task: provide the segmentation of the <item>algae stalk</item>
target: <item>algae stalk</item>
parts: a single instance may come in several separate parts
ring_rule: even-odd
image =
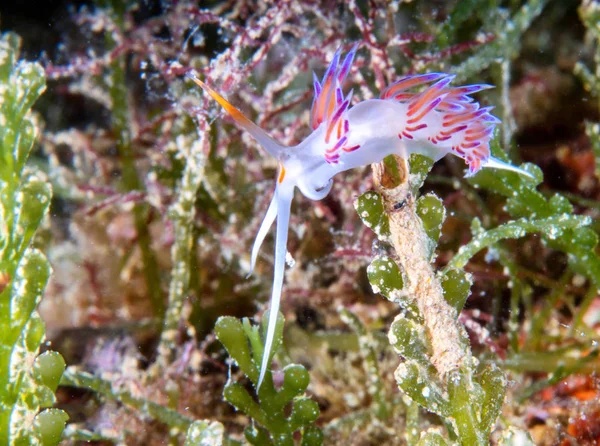
[[[174,224],[175,240],[172,249],[173,264],[166,315],[158,349],[160,363],[164,365],[175,348],[174,340],[179,322],[182,316],[183,305],[190,287],[190,271],[192,258],[193,236],[193,222],[195,214],[194,206],[198,190],[203,180],[208,140],[205,135],[207,130],[206,120],[199,118],[199,139],[191,143],[185,138],[181,137],[178,146],[187,161],[178,190],[178,200],[171,206],[169,214]]]
[[[432,361],[441,378],[465,364],[471,364],[471,353],[464,341],[466,333],[456,317],[456,311],[445,299],[441,282],[429,261],[429,238],[416,211],[416,201],[412,195],[407,162],[403,159],[397,157],[398,169],[402,172],[400,184],[391,184],[383,163],[372,166],[375,187],[382,195],[386,212],[389,218],[390,238],[406,277],[405,290],[414,300],[424,321],[433,352]]]

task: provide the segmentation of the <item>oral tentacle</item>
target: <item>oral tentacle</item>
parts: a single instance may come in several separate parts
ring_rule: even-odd
[[[277,186],[276,194],[273,200],[277,202],[276,206],[277,214],[277,223],[275,247],[275,254],[274,275],[265,343],[257,387],[259,389],[265,377],[268,366],[271,360],[273,344],[283,285],[286,255],[291,203],[293,196],[294,189],[293,185],[287,183],[283,183]]]
[[[242,112],[230,103],[218,93],[191,73],[187,71],[186,76],[199,86],[224,108],[236,122],[241,127],[253,136],[253,137],[267,152],[279,160],[286,147],[281,145],[270,136],[261,128],[244,115]]]

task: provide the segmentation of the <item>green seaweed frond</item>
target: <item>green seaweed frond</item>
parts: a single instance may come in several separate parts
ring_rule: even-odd
[[[248,442],[255,445],[294,445],[294,433],[299,430],[302,435],[302,445],[310,446],[323,444],[323,435],[320,429],[313,424],[319,416],[320,412],[318,405],[315,401],[303,395],[309,384],[309,374],[302,365],[291,364],[283,368],[282,386],[277,390],[273,381],[272,371],[269,367],[264,381],[258,391],[258,400],[254,399],[242,383],[229,381],[224,390],[224,398],[231,404],[254,420],[258,425],[253,424],[246,427],[244,433]],[[233,317],[220,317],[214,329],[216,334],[240,369],[249,378],[255,387],[258,380],[260,363],[263,352],[263,342],[257,325],[251,325],[248,319],[239,320]],[[272,352],[275,354],[281,345],[284,320],[280,313],[278,320]],[[269,318],[264,317],[263,322]],[[265,324],[262,327],[264,333]]]
[[[33,238],[48,210],[52,194],[51,186],[42,172],[25,165],[39,130],[29,110],[45,89],[45,73],[39,64],[19,60],[20,38],[15,34],[7,33],[0,36],[0,274],[0,444],[10,445],[27,444],[57,445],[68,416],[63,411],[55,409],[39,410],[52,407],[55,401],[54,394],[65,366],[64,359],[56,352],[47,352],[38,356],[45,333],[45,326],[38,313],[37,308],[51,272],[50,265],[42,252],[32,246]]]

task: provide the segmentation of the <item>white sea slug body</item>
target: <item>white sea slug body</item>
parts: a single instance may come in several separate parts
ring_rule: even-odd
[[[469,177],[484,167],[507,169],[531,177],[531,173],[491,157],[489,145],[495,127],[500,121],[491,114],[492,107],[482,107],[469,95],[491,87],[484,84],[455,87],[450,86],[453,75],[442,73],[430,73],[403,77],[383,90],[379,98],[360,102],[351,107],[352,91],[344,97],[342,88],[357,49],[356,44],[341,63],[338,49],[321,82],[314,76],[315,95],[311,112],[311,125],[314,131],[303,141],[295,147],[283,147],[210,87],[189,72],[189,77],[219,103],[241,127],[250,133],[265,150],[279,161],[280,168],[273,197],[253,245],[251,257],[251,271],[255,265],[260,247],[273,223],[277,220],[273,285],[266,339],[257,388],[261,385],[269,364],[283,284],[291,201],[296,187],[310,199],[319,200],[327,196],[331,189],[333,178],[343,171],[381,161],[386,155],[395,154],[407,159],[413,153],[423,154],[436,161],[450,153],[461,158],[467,163]]]

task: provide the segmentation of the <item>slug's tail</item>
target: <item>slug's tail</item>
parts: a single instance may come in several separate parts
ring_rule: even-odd
[[[241,112],[218,93],[191,73],[187,71],[186,76],[199,86],[224,108],[241,127],[253,136],[256,141],[271,155],[279,159],[281,154],[285,148],[268,135],[266,132],[254,123]]]
[[[497,158],[490,156],[482,165],[482,167],[500,169],[515,172],[534,180],[536,179],[531,173],[523,169],[503,161]]]
[[[294,187],[286,183],[278,185],[273,201],[276,201],[275,208],[277,218],[274,274],[266,337],[257,386],[258,391],[265,377],[266,372],[272,356],[272,350],[282,291],[284,276],[285,262],[287,250],[287,240],[290,215],[291,202],[293,197]],[[266,216],[269,216],[273,203]]]

